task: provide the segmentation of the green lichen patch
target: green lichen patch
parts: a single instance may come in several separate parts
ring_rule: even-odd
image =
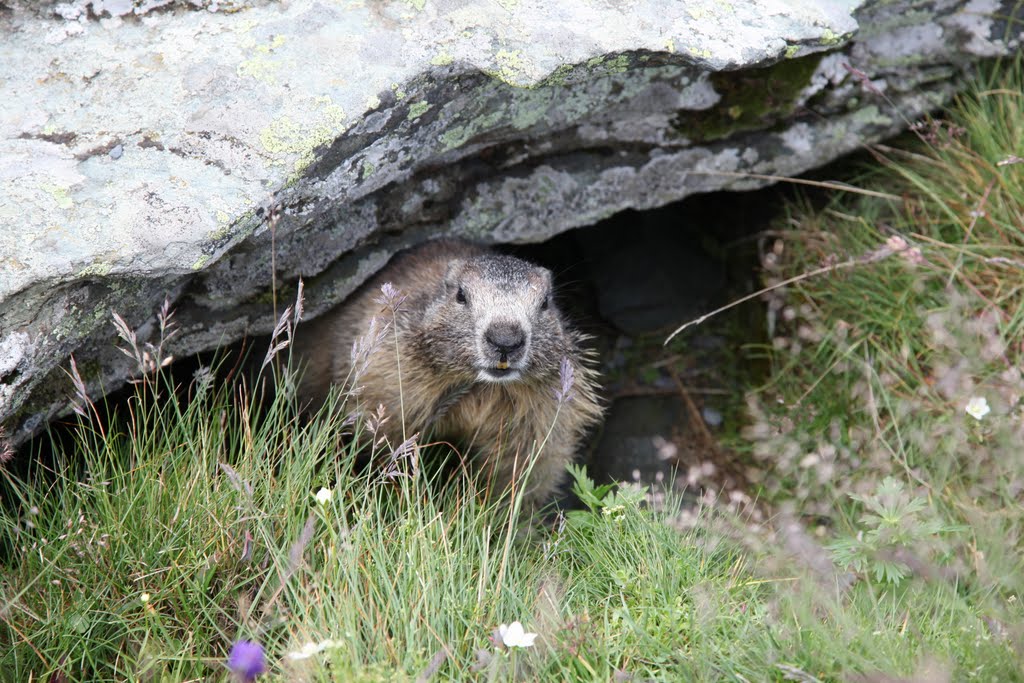
[[[446,66],[452,64],[454,60],[453,56],[448,51],[444,50],[431,59],[431,64],[437,66]]]
[[[407,119],[411,121],[417,119],[429,110],[432,105],[424,101],[412,103],[409,107]]]
[[[42,184],[41,188],[52,196],[58,208],[64,209],[68,209],[72,208],[74,204],[69,194],[68,187],[50,184]]]
[[[80,270],[77,274],[78,277],[101,276],[109,274],[113,267],[111,263],[96,262]]]
[[[519,50],[511,51],[503,49],[494,54],[498,69],[489,73],[490,75],[511,85],[518,85],[520,80],[524,77],[526,68]]]
[[[466,124],[454,126],[441,135],[440,140],[446,152],[461,146],[474,137],[492,129],[505,119],[506,115],[504,111],[498,110],[472,120]]]
[[[276,74],[279,64],[269,58],[273,51],[285,44],[285,37],[277,35],[269,43],[261,45],[252,44],[254,53],[250,58],[243,61],[236,67],[236,72],[239,77],[255,79],[271,85],[276,82]]]
[[[672,127],[680,134],[697,143],[705,142],[726,138],[738,132],[768,128],[788,116],[794,111],[799,94],[809,83],[811,78],[822,57],[820,53],[777,63],[767,68],[740,72],[724,72],[712,74],[710,79],[714,89],[722,98],[712,109],[701,111],[681,111],[673,118]]]
[[[297,157],[294,162],[294,173],[285,184],[297,182],[303,172],[315,159],[315,150],[332,142],[347,129],[345,111],[327,96],[315,98],[314,103],[319,110],[313,123],[301,123],[288,115],[284,115],[274,120],[260,132],[259,139],[265,150],[275,157],[275,163],[283,163],[289,157]]]

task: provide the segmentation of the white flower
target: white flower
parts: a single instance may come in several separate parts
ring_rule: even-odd
[[[537,635],[536,633],[526,633],[522,625],[519,621],[515,621],[508,625],[501,624],[498,629],[499,636],[506,647],[520,647],[524,648],[533,646]]]
[[[310,658],[327,649],[337,648],[342,646],[342,642],[334,640],[328,639],[316,643],[308,642],[302,646],[299,650],[286,653],[287,658],[293,660],[300,660]]]
[[[142,603],[145,604],[149,602],[151,598],[150,594],[147,592],[143,592],[140,596],[139,598]]]
[[[314,496],[318,504],[324,505],[331,501],[333,493],[329,488],[322,487]]]
[[[603,507],[602,512],[603,515],[611,518],[616,521],[621,521],[625,516],[625,505],[618,505]]]
[[[983,418],[991,411],[987,401],[984,397],[975,396],[970,398],[965,407],[965,411],[971,416],[980,421]]]

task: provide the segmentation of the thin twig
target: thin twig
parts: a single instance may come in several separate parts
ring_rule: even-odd
[[[777,289],[806,279],[863,263],[862,259],[851,259],[843,262],[822,267],[790,278],[742,297],[697,318],[689,321],[679,327],[670,334],[663,343],[663,346],[667,345],[674,337],[689,327],[700,324],[710,318],[745,302]]]
[[[784,182],[854,193],[872,197],[882,198],[901,202],[902,197],[887,193],[859,188],[842,183],[826,181],[816,181],[804,179],[753,173],[710,170],[691,170],[687,173],[698,175],[710,175],[771,181],[772,182]]]

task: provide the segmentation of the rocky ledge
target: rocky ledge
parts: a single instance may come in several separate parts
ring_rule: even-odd
[[[844,0],[638,0],[631,2],[508,0],[474,3],[439,0],[293,0],[289,2],[188,0],[0,1],[0,347],[0,419],[14,443],[22,441],[68,407],[69,383],[63,371],[72,352],[92,395],[112,390],[131,377],[135,366],[115,349],[111,313],[117,311],[146,339],[162,301],[169,296],[180,326],[172,351],[181,356],[272,329],[271,282],[284,300],[303,277],[309,316],[340,300],[397,249],[431,234],[455,234],[492,242],[533,242],[629,208],[653,207],[712,189],[748,189],[808,170],[897,131],[947,100],[976,61],[1018,50],[1024,10],[1011,0],[857,2]]]

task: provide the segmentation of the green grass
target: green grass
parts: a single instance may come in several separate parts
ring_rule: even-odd
[[[441,502],[422,472],[389,479],[376,470],[354,474],[345,453],[336,458],[338,419],[323,416],[304,425],[296,418],[293,400],[281,395],[258,417],[250,400],[237,401],[221,390],[182,404],[166,391],[157,401],[144,391],[123,433],[96,434],[85,427],[73,458],[84,458],[81,469],[64,463],[9,485],[19,504],[3,518],[3,537],[15,545],[0,582],[4,595],[0,668],[17,681],[61,671],[76,680],[181,680],[217,674],[231,641],[247,637],[261,642],[275,659],[309,641],[336,640],[341,646],[327,651],[331,675],[314,659],[275,667],[285,681],[297,676],[297,666],[317,680],[392,680],[416,677],[439,651],[448,653],[439,677],[469,677],[479,648],[495,651],[488,640],[497,624],[520,620],[541,632],[543,647],[520,656],[519,665],[530,675],[607,680],[619,666],[644,675],[676,677],[704,667],[702,654],[719,639],[693,630],[693,587],[705,585],[731,611],[756,594],[735,551],[702,549],[695,532],[680,534],[630,500],[616,515],[573,516],[558,531],[524,539],[503,505],[483,505],[456,484]],[[706,628],[739,636],[753,627],[726,616],[707,619]],[[478,676],[505,676],[509,658],[496,657]],[[335,492],[331,501],[321,506],[312,494],[323,485]]]
[[[618,671],[656,680],[782,680],[787,667],[827,677],[851,671],[904,670],[921,653],[941,652],[970,669],[980,665],[1013,672],[1013,652],[1002,642],[982,638],[985,626],[964,596],[947,586],[862,591],[838,600],[823,586],[793,590],[806,579],[795,564],[755,567],[756,553],[718,535],[710,518],[683,526],[672,500],[650,509],[641,491],[596,492],[582,479],[590,509],[570,513],[561,524],[527,533],[509,521],[507,506],[482,504],[460,482],[446,489],[406,467],[407,477],[386,478],[379,469],[356,473],[337,444],[340,420],[324,415],[303,425],[289,396],[280,396],[258,416],[255,401],[211,390],[184,405],[166,391],[156,398],[143,389],[122,431],[99,434],[84,426],[74,456],[84,462],[37,469],[27,481],[7,480],[18,504],[2,518],[2,537],[15,546],[2,575],[0,672],[10,681],[45,678],[60,670],[72,681],[227,679],[223,663],[231,642],[244,637],[264,644],[279,680],[414,680],[441,651],[447,654],[435,676],[442,680],[611,680]],[[536,648],[511,656],[497,652],[489,639],[495,626],[517,620],[541,635]],[[337,645],[310,659],[293,661],[285,654],[330,638]],[[323,506],[312,495],[323,485],[335,493]]]
[[[311,419],[301,418],[288,388],[266,400],[233,381],[200,379],[175,392],[162,372],[150,373],[114,420],[84,409],[72,447],[55,446],[55,459],[34,463],[22,477],[0,469],[0,681],[230,680],[224,661],[233,642],[246,638],[264,646],[270,668],[266,681],[481,680],[844,681],[918,675],[918,680],[1024,681],[1024,460],[1021,380],[1024,273],[1024,164],[998,164],[1024,152],[1024,77],[1018,64],[997,68],[912,150],[880,150],[880,164],[859,182],[901,198],[838,197],[822,210],[796,204],[779,231],[783,257],[765,271],[775,281],[851,259],[856,263],[775,291],[770,380],[746,398],[748,425],[739,443],[757,474],[760,518],[748,507],[680,510],[680,500],[631,489],[605,490],[574,474],[585,508],[541,526],[514,521],[508,500],[485,503],[467,480],[439,481],[407,456],[388,466],[360,468],[344,434],[369,427],[329,409]],[[516,620],[540,635],[534,648],[505,652],[491,641],[496,627]],[[963,411],[970,396],[985,396],[993,411],[978,421]],[[306,643],[331,644],[309,659],[292,658]],[[334,493],[323,505],[313,495],[324,486]]]

